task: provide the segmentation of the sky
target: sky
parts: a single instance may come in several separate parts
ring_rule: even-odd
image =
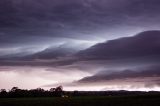
[[[14,86],[24,89],[32,89],[41,87],[42,88],[47,89],[61,85],[64,87],[64,90],[94,90],[98,91],[105,90],[125,90],[156,91],[160,91],[160,0],[66,0],[0,0],[0,88],[10,89]]]

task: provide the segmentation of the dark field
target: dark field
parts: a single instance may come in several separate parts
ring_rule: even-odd
[[[74,97],[64,98],[56,97],[52,97],[46,98],[48,97],[38,98],[4,98],[0,99],[0,106],[160,106],[160,96],[156,95],[157,96],[144,95],[146,96],[92,96]]]

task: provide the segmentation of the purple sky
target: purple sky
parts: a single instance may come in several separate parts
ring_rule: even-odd
[[[41,87],[46,89],[60,85],[64,86],[64,90],[156,90],[160,91],[160,45],[160,0],[80,0],[4,0],[0,0],[0,88],[10,89],[14,86],[18,86],[20,88],[29,89]]]

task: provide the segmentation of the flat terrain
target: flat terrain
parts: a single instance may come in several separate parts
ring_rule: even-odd
[[[90,96],[85,96],[83,97],[78,97],[60,98],[56,98],[52,97],[46,98],[45,97],[41,98],[1,98],[0,101],[0,106],[160,106],[160,96],[120,96],[96,96],[88,97]]]

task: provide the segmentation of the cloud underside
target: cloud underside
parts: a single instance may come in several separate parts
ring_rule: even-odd
[[[66,2],[66,0],[0,0],[0,67],[6,66],[7,67],[13,66],[18,67],[24,66],[25,67],[42,67],[71,70],[77,70],[83,72],[87,72],[93,76],[82,78],[81,80],[73,82],[72,84],[81,85],[91,84],[93,85],[104,84],[104,83],[108,84],[124,82],[124,85],[128,83],[143,84],[147,87],[151,86],[159,86],[159,79],[160,71],[158,66],[160,62],[160,32],[159,28],[160,16],[159,12],[160,8],[160,0],[92,0],[70,0]],[[95,44],[95,42],[106,41],[106,42]],[[94,43],[95,45],[90,47],[89,45],[93,45]],[[85,45],[86,41],[88,46]]]
[[[157,30],[153,31],[155,30],[151,31],[146,31],[138,34],[132,37],[126,37],[118,39],[108,41],[104,43],[100,43],[93,46],[89,48],[84,50],[80,50],[80,51],[73,48],[60,47],[54,48],[50,48],[46,49],[43,51],[30,55],[19,57],[15,57],[9,58],[11,57],[5,58],[1,58],[0,65],[3,66],[21,66],[25,65],[32,66],[59,66],[72,65],[84,62],[87,62],[88,64],[92,64],[92,62],[98,63],[100,61],[104,61],[104,63],[100,63],[105,65],[109,64],[114,65],[114,63],[117,64],[121,64],[121,63],[125,64],[132,63],[136,65],[136,62],[140,64],[155,64],[159,62],[160,60],[160,31]],[[119,63],[116,62],[119,61]]]
[[[127,37],[119,39],[113,40],[103,43],[98,44],[88,49],[79,52],[75,55],[73,56],[77,56],[78,60],[70,65],[68,64],[70,67],[82,67],[82,69],[88,70],[88,73],[91,69],[93,70],[97,68],[101,67],[101,69],[91,76],[85,77],[77,81],[68,84],[66,83],[63,85],[70,86],[106,86],[106,89],[108,89],[112,86],[116,86],[120,89],[123,88],[123,89],[128,86],[129,88],[126,89],[139,88],[149,88],[151,89],[156,87],[160,87],[160,66],[159,68],[160,57],[159,52],[160,54],[160,32],[158,31],[147,31],[138,34],[135,36],[131,37]]]
[[[0,37],[0,47],[17,47],[30,46],[42,44],[44,45],[48,43],[57,42],[62,42],[68,39],[72,39],[95,40],[100,37],[104,39],[113,36],[124,36],[119,34],[121,29],[123,26],[124,28],[122,32],[129,33],[125,30],[127,27],[131,27],[129,31],[140,26],[140,30],[144,30],[158,28],[160,19],[159,17],[160,1],[158,0],[131,0],[133,1],[123,0],[119,1],[115,0],[71,0],[66,2],[65,0],[44,0],[29,0],[1,0],[0,3],[0,36],[4,37]],[[116,35],[104,35],[102,34],[107,32],[117,32]]]
[[[99,82],[116,80],[119,79],[117,80],[122,79],[122,80],[125,79],[137,79],[141,78],[141,79],[149,77],[152,78],[159,78],[160,76],[160,67],[158,66],[154,66],[141,70],[143,69],[131,70],[123,70],[125,71],[119,70],[118,71],[108,74],[106,71],[100,72],[92,76],[84,78],[78,81],[80,83],[87,83],[92,82],[94,83]],[[156,81],[159,82],[159,80]]]

